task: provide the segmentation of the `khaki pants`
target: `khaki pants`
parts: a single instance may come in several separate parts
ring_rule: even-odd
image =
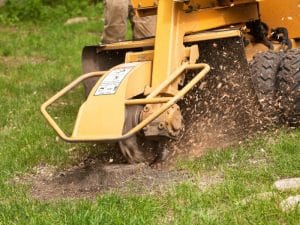
[[[133,38],[136,39],[148,37],[155,36],[156,16],[138,17],[133,14],[135,14],[132,8],[130,0],[104,0],[105,10],[105,21],[103,34],[102,38],[102,42],[104,44],[117,42],[125,40],[127,29],[127,20],[129,19],[132,25],[133,29]]]

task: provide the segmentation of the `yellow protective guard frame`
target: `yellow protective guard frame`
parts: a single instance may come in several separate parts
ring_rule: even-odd
[[[158,117],[167,110],[174,104],[179,100],[185,96],[198,82],[203,79],[210,70],[210,65],[202,63],[196,64],[188,64],[186,63],[178,68],[162,83],[149,95],[143,99],[131,99],[125,101],[125,105],[150,104],[165,103],[157,110],[152,114],[126,133],[120,136],[109,138],[100,136],[95,138],[89,139],[85,139],[79,138],[75,136],[67,136],[64,132],[50,115],[47,111],[47,108],[60,98],[73,89],[85,80],[94,77],[99,77],[105,74],[105,71],[94,72],[82,75],[64,88],[62,90],[52,97],[41,106],[41,111],[44,116],[48,122],[62,139],[69,142],[96,141],[103,142],[118,141],[123,140],[129,138],[136,133],[142,129]],[[180,90],[172,97],[157,97],[163,89],[167,87],[177,78],[185,71],[190,70],[197,70],[200,69],[202,70]]]

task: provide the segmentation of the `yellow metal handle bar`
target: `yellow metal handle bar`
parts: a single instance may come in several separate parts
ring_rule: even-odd
[[[41,107],[41,111],[44,116],[48,122],[53,128],[61,138],[67,141],[72,141],[61,129],[47,111],[47,108],[64,95],[68,92],[75,88],[77,86],[83,81],[90,78],[94,77],[98,77],[102,76],[107,72],[105,71],[99,71],[95,72],[91,72],[83,75],[79,77],[64,88],[48,100],[44,103],[43,103]]]
[[[46,110],[48,106],[49,106],[69,91],[76,87],[80,83],[84,80],[93,77],[97,76],[101,76],[106,72],[96,72],[90,73],[83,75],[71,83],[47,101],[41,106],[41,111],[49,123],[57,133],[62,139],[69,142],[90,141],[103,141],[101,142],[110,141],[118,141],[127,139],[142,129],[158,117],[168,109],[179,100],[193,88],[200,80],[204,78],[206,74],[210,71],[210,66],[207,64],[202,63],[198,64],[190,64],[192,65],[185,64],[181,66],[177,69],[158,87],[145,99],[136,99],[124,101],[126,105],[146,104],[150,104],[165,103],[165,104],[144,120],[125,134],[119,137],[100,139],[86,139],[82,140],[75,137],[68,137],[59,127],[53,119]],[[155,98],[161,91],[169,85],[177,78],[186,70],[196,70],[198,69],[202,69],[194,78],[172,97],[161,97]]]

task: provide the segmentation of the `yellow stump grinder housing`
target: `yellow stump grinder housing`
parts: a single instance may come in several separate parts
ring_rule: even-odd
[[[253,83],[263,81],[258,86],[273,82],[265,91],[256,90],[259,101],[266,109],[270,106],[264,103],[263,97],[269,97],[274,94],[273,88],[278,79],[284,80],[282,87],[279,91],[285,104],[281,104],[284,116],[293,124],[299,123],[300,100],[299,95],[300,83],[300,51],[296,49],[300,35],[300,0],[294,0],[266,0],[262,1],[250,0],[132,0],[133,6],[138,16],[157,15],[157,25],[155,37],[146,39],[122,42],[112,44],[84,47],[82,57],[84,74],[64,88],[42,105],[41,110],[46,119],[62,139],[69,142],[118,142],[122,152],[130,163],[145,161],[153,161],[155,157],[160,155],[159,144],[167,139],[175,139],[182,134],[186,121],[182,114],[183,109],[178,102],[185,98],[186,94],[199,86],[203,78],[210,75],[211,61],[202,62],[199,56],[206,41],[212,40],[226,42],[239,52],[241,61],[245,62],[258,52],[264,52],[256,57],[256,62],[252,63],[253,71]],[[83,82],[87,98],[81,106],[71,135],[67,136],[47,111],[48,107],[72,89]],[[267,58],[272,60],[267,63],[275,63],[276,70],[271,74],[269,70],[263,71],[263,61]],[[286,63],[283,67],[285,71],[277,76],[279,63]],[[157,155],[147,155],[154,149]]]

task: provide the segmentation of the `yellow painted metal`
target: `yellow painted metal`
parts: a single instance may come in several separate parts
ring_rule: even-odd
[[[199,52],[199,48],[198,45],[193,45],[189,47],[186,47],[185,50],[185,54],[187,59],[189,59],[189,63],[192,64],[196,63],[199,58],[200,54]],[[180,83],[183,83],[183,79],[182,82]]]
[[[218,39],[235,37],[239,37],[241,36],[241,32],[240,29],[235,28],[233,29],[222,29],[210,31],[205,31],[200,33],[188,35],[184,37],[184,43],[190,43],[202,41]]]
[[[200,9],[207,8],[211,7],[210,8],[218,6],[218,4],[219,4],[217,0],[201,0],[203,1],[195,0],[190,0],[188,3],[183,5],[185,10],[187,10],[191,7],[193,7],[195,9]]]
[[[184,37],[184,44],[201,41],[217,39],[234,37],[239,36],[241,36],[241,33],[238,26],[238,28],[224,29],[218,29],[200,32],[201,33],[189,34],[185,36]],[[101,45],[98,47],[98,51],[112,50],[125,49],[140,48],[144,48],[153,47],[155,43],[155,39],[153,38],[149,38],[149,39],[130,41],[119,42],[105,45]]]
[[[70,137],[65,134],[59,127],[46,110],[49,105],[50,105],[84,80],[90,77],[96,76],[96,74],[92,74],[84,75],[80,77],[74,81],[42,105],[41,110],[43,114],[54,129],[60,137],[66,141],[72,142],[97,141],[102,141],[106,142],[123,140],[127,139],[142,129],[158,117],[167,110],[185,95],[200,81],[201,81],[210,70],[210,65],[201,63],[199,64],[194,64],[190,65],[186,63],[179,68],[173,73],[169,76],[168,80],[162,84],[149,96],[145,99],[140,99],[135,102],[131,99],[128,103],[129,105],[134,104],[146,104],[157,101],[158,102],[167,102],[161,106],[161,107],[148,117],[142,121],[140,123],[125,134],[121,134],[113,136],[111,135],[107,135],[107,132],[100,132],[105,134],[100,136],[100,134],[88,136],[86,134],[83,136],[75,136],[74,134]],[[156,98],[159,93],[182,74],[184,72],[188,70],[199,70],[200,68],[200,72],[174,96],[171,98]],[[104,107],[104,111],[111,112],[111,115],[106,115],[106,122],[112,125],[121,121],[114,121],[113,112]],[[100,125],[96,120],[100,118],[97,114],[95,118],[90,118],[96,125]],[[126,103],[126,100],[122,100],[122,107],[125,107]],[[93,94],[97,86],[92,90],[90,97]],[[97,75],[103,75],[103,72],[97,72]],[[114,103],[110,101],[109,105],[114,104],[118,104],[119,102]],[[105,129],[101,127],[97,129]],[[98,108],[98,105],[93,106]],[[105,79],[104,76],[101,80]],[[120,89],[124,89],[121,86]],[[121,112],[125,113],[124,111]]]
[[[69,141],[73,140],[71,138],[67,136],[57,124],[47,111],[47,108],[67,93],[73,89],[85,80],[95,77],[100,77],[102,76],[107,72],[103,71],[99,71],[97,72],[93,72],[85,74],[81,76],[72,82],[56,94],[44,103],[43,104],[41,107],[41,111],[44,116],[48,122],[53,128],[56,132],[63,140]]]
[[[160,0],[133,0],[131,1],[134,8],[135,8],[138,15],[141,16],[155,15],[157,12],[157,5],[159,1]]]
[[[156,87],[163,82],[166,78],[172,72],[178,67],[180,66],[183,60],[184,53],[183,38],[184,34],[184,30],[180,29],[180,22],[179,17],[180,9],[181,5],[175,3],[171,0],[159,1],[157,23],[156,37],[154,59],[153,74],[151,86]]]
[[[98,46],[98,51],[114,50],[123,49],[139,48],[146,47],[153,47],[155,42],[155,40],[154,38],[150,38],[148,39],[132,41],[127,41],[119,42],[108,44]]]
[[[231,6],[239,4],[243,4],[258,1],[256,0],[191,0],[187,1],[181,0],[172,0],[175,2],[184,2],[183,7],[184,10],[188,10],[192,8],[195,9],[201,9],[218,7]],[[161,3],[162,0],[161,1],[157,0],[131,0],[133,7],[137,10],[141,10],[145,9],[154,8],[158,6],[158,3]]]
[[[209,30],[210,29],[215,29],[221,27],[237,24],[243,23],[254,20],[259,18],[259,14],[258,10],[257,3],[253,3],[243,4],[239,4],[233,7],[227,7],[215,9],[214,8],[210,8],[203,10],[196,11],[191,13],[185,13],[180,10],[180,19],[181,17],[180,25],[185,34],[190,33]]]
[[[300,39],[291,39],[293,48],[300,48]]]
[[[137,62],[150,61],[152,62],[154,57],[154,51],[152,50],[147,50],[149,51],[137,52],[127,52],[126,55],[125,59],[125,63]]]
[[[158,3],[158,0],[133,0],[131,1],[133,6],[133,7],[137,9],[138,8],[145,8],[156,7]]]
[[[127,105],[139,105],[154,104],[165,103],[172,99],[172,97],[154,97],[156,98],[140,99],[134,99],[126,100],[125,103]]]
[[[112,70],[105,75],[97,83],[92,90],[87,100],[80,108],[74,128],[72,136],[80,140],[111,139],[122,136],[125,119],[125,100],[132,98],[143,93],[146,86],[150,85],[151,71],[151,62],[141,62],[139,63],[132,63],[122,64],[113,68]],[[98,88],[108,88],[111,84],[110,80],[115,79],[114,75],[116,71],[127,74],[122,81],[115,92],[115,93],[108,91],[107,93],[97,94],[97,90],[101,90]]]
[[[231,7],[235,6],[239,4],[244,4],[249,3],[256,2],[256,0],[190,0],[183,5],[183,9],[186,11],[192,10],[196,10],[210,8],[230,7]]]
[[[262,21],[263,21],[267,24],[272,28],[282,27],[286,27],[287,28],[289,32],[290,38],[300,38],[300,0],[264,0],[259,3],[260,5],[260,9]]]
[[[209,29],[216,28],[232,24],[247,22],[259,18],[257,3],[252,1],[252,3],[244,4],[239,4],[235,6],[216,9],[214,8],[209,8],[201,10],[193,11],[189,13],[185,13],[182,9],[182,3],[177,3],[172,0],[165,0],[163,1],[159,1],[158,10],[157,26],[154,59],[152,81],[151,86],[155,87],[162,83],[171,72],[175,70],[184,60],[184,48],[183,41],[186,34],[195,32],[204,31]]]

